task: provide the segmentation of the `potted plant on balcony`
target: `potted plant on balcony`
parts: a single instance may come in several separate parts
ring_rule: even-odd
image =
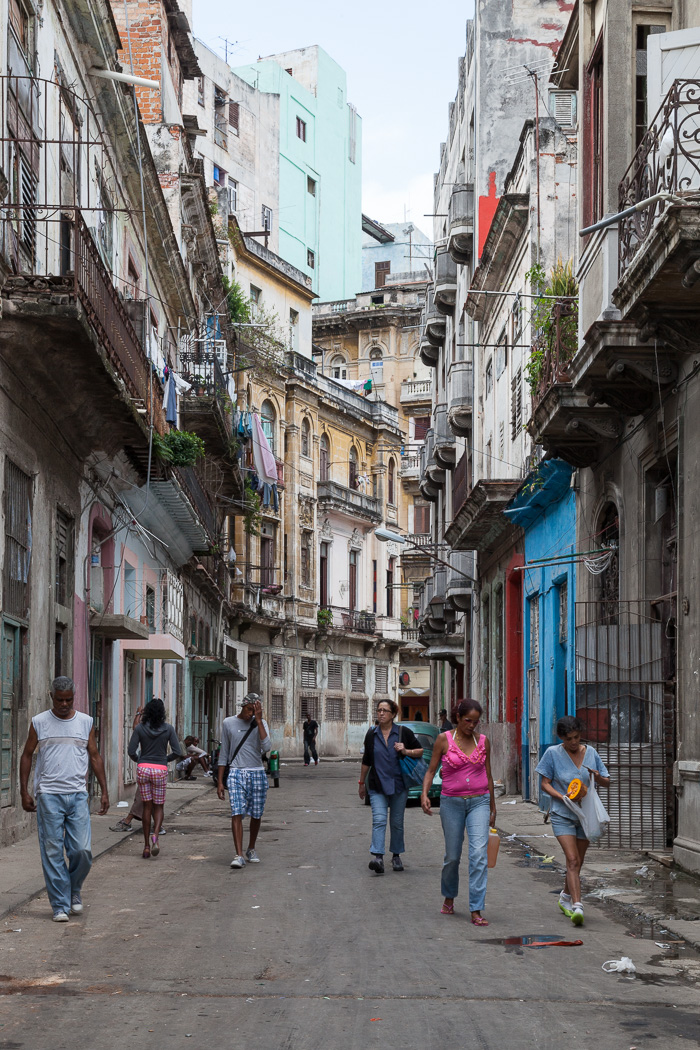
[[[548,280],[543,267],[537,264],[525,274],[537,296],[533,301],[531,320],[533,339],[531,353],[525,367],[525,375],[533,396],[544,393],[552,384],[569,382],[567,367],[578,349],[578,286],[573,271],[573,264],[570,259],[566,264],[560,258],[552,270]]]
[[[325,630],[333,625],[333,611],[329,608],[320,608],[317,612],[317,622],[320,629]]]
[[[161,459],[173,466],[180,467],[189,467],[194,466],[198,459],[206,454],[203,440],[196,434],[185,431],[173,430],[163,436],[154,433],[153,442],[154,451]]]

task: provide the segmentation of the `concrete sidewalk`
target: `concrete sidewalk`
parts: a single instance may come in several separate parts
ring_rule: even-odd
[[[588,851],[582,873],[583,900],[603,900],[614,907],[622,920],[634,926],[649,927],[658,932],[658,939],[663,941],[666,934],[682,938],[696,948],[700,948],[700,879],[684,872],[673,864],[671,851],[643,851],[607,850],[592,846]],[[563,854],[549,823],[544,823],[543,815],[535,804],[523,800],[521,796],[505,796],[497,799],[497,827],[502,837],[502,847],[521,848],[529,867],[544,867],[543,857],[554,858],[546,864],[563,872],[564,862]]]
[[[45,891],[37,834],[35,829],[33,834],[19,842],[0,849],[0,870],[2,874],[0,893],[0,918]],[[110,831],[110,826],[128,814],[129,808],[119,808],[114,803],[104,818],[93,814],[91,819],[92,831],[92,851],[94,860],[109,852],[130,835],[125,832],[119,833]],[[182,780],[168,784],[165,813],[165,827],[182,810],[200,796],[213,788],[211,780],[207,778],[195,783]],[[141,824],[133,822],[134,832],[141,832]]]

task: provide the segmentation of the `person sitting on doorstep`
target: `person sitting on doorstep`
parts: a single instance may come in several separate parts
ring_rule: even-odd
[[[199,747],[199,738],[192,736],[187,736],[184,741],[186,752],[186,757],[176,764],[176,768],[185,780],[193,780],[198,779],[192,773],[197,764],[201,765],[205,776],[211,776],[209,768],[207,753]]]

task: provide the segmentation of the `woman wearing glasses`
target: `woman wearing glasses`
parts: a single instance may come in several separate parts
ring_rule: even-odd
[[[486,896],[489,824],[494,825],[496,818],[494,786],[490,765],[490,743],[484,734],[477,735],[482,709],[478,702],[468,699],[460,702],[451,715],[455,728],[439,735],[434,746],[431,761],[423,783],[421,803],[424,812],[431,816],[431,806],[428,793],[438,766],[442,761],[442,790],[440,802],[440,814],[445,842],[445,854],[442,871],[441,887],[444,900],[442,914],[454,915],[454,901],[458,894],[460,861],[465,831],[468,836],[469,864],[469,906],[472,924],[485,927],[489,923],[481,915]]]
[[[399,762],[399,756],[423,757],[423,749],[413,732],[407,727],[397,726],[394,720],[398,712],[398,706],[394,701],[382,700],[377,707],[377,723],[366,733],[359,785],[359,796],[362,801],[368,789],[372,811],[372,837],[370,849],[372,857],[368,867],[378,875],[384,875],[384,857],[387,819],[390,826],[390,849],[392,853],[392,868],[396,873],[404,870],[401,855],[404,851],[404,818],[408,792],[405,786]]]

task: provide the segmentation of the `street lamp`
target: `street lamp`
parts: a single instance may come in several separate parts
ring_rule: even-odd
[[[409,540],[404,536],[385,528],[379,527],[374,530],[374,535],[382,542],[394,542],[403,545],[407,545],[414,549],[418,549],[433,561],[445,566],[455,573],[469,580],[473,583],[477,581],[472,576],[455,567],[448,561],[439,557],[430,551],[427,547],[415,543]]]

